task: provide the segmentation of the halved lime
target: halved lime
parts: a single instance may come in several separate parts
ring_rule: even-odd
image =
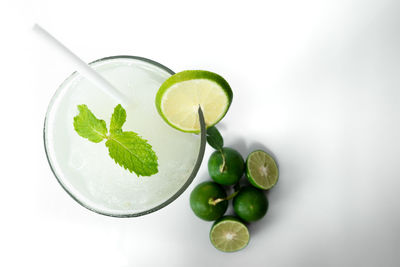
[[[246,161],[246,174],[251,184],[260,189],[267,190],[273,187],[277,183],[279,174],[278,168],[274,159],[270,155],[265,152],[261,150],[256,150],[249,154]]]
[[[232,91],[226,80],[217,74],[212,72],[200,70],[187,70],[175,74],[166,80],[161,86],[156,96],[156,107],[159,113],[166,122],[173,127],[181,131],[199,133],[200,129],[198,114],[198,109],[201,105],[207,127],[213,126],[223,118],[230,106],[232,99]]]
[[[248,244],[250,237],[249,231],[244,223],[243,223],[237,218],[233,216],[224,216],[215,222],[212,227],[210,233],[210,240],[214,247],[221,251],[226,252],[232,252],[237,251],[243,248]]]

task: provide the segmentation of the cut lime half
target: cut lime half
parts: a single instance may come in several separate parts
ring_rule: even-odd
[[[246,161],[246,174],[251,184],[260,189],[267,190],[273,187],[277,183],[279,174],[278,168],[274,159],[270,155],[265,152],[261,150],[256,150],[249,154]]]
[[[244,223],[243,223],[237,218],[233,216],[225,216],[215,222],[212,227],[210,233],[210,240],[214,247],[221,251],[226,252],[232,252],[237,251],[245,247],[249,243],[250,235],[248,229]]]
[[[213,126],[223,118],[230,106],[232,99],[232,91],[228,83],[220,76],[212,72],[200,70],[188,70],[177,73],[166,80],[161,86],[156,96],[156,107],[159,113],[166,122],[173,127],[181,131],[198,133],[200,130],[198,111],[199,105],[202,109],[207,127]]]

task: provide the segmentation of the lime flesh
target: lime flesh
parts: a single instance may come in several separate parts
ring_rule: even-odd
[[[214,247],[221,251],[226,252],[234,252],[246,247],[250,239],[250,235],[246,225],[237,218],[233,216],[224,216],[213,224],[210,233],[210,240]]]
[[[198,108],[201,106],[207,127],[213,126],[223,118],[228,110],[232,100],[232,91],[228,83],[220,76],[212,72],[200,70],[188,70],[177,73],[166,80],[161,86],[156,96],[156,107],[159,113],[166,122],[173,127],[181,131],[198,133],[200,129],[198,114]]]
[[[267,190],[273,187],[277,183],[279,174],[278,168],[276,163],[274,159],[270,155],[265,152],[261,150],[256,150],[249,154],[246,161],[246,173],[247,177],[251,184],[260,189]]]

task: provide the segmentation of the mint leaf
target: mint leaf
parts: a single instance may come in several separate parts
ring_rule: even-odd
[[[97,143],[101,142],[106,137],[107,133],[107,129],[105,121],[97,119],[94,115],[88,108],[86,105],[78,105],[79,114],[74,117],[74,128],[81,137],[86,138],[91,141]]]
[[[122,127],[126,120],[126,112],[124,108],[119,104],[114,109],[114,111],[111,118],[110,129],[110,133],[114,133],[118,131],[122,131]]]
[[[106,146],[107,146],[109,150],[109,154],[115,161],[118,164],[131,172],[135,172],[139,176],[149,176],[158,172],[158,168],[157,157],[150,144],[148,144],[146,140],[142,138],[135,133],[130,131],[124,132],[116,132],[111,134],[106,142]]]
[[[123,131],[122,127],[126,120],[126,110],[119,104],[114,109],[114,111],[111,117],[110,128],[110,133],[108,133],[105,121],[96,118],[86,105],[78,105],[79,114],[74,119],[74,128],[79,135],[93,142],[98,143],[107,138],[105,145],[108,147],[110,157],[118,164],[131,172],[135,173],[139,176],[149,176],[158,172],[158,159],[150,144],[136,133],[129,131]]]
[[[210,146],[217,150],[221,150],[223,147],[223,143],[224,145],[223,139],[220,133],[216,127],[214,126],[207,128],[207,141]]]

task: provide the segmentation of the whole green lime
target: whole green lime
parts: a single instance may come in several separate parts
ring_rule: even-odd
[[[236,214],[244,221],[249,222],[255,221],[261,219],[266,214],[268,207],[268,201],[263,191],[252,186],[247,186],[242,188],[241,188],[239,192],[233,200],[233,207]]]
[[[209,182],[204,182],[196,186],[191,193],[190,198],[190,204],[191,208],[196,215],[200,218],[207,221],[211,221],[215,220],[219,218],[224,214],[227,209],[228,205],[228,201],[222,199],[225,199],[227,195],[223,187],[216,183],[211,181],[207,181]]]
[[[242,176],[244,172],[245,166],[244,161],[240,153],[235,150],[231,148],[225,147],[221,151],[217,151],[213,152],[209,159],[208,163],[208,167],[209,173],[212,179],[216,182],[223,185],[232,185],[238,182]]]

